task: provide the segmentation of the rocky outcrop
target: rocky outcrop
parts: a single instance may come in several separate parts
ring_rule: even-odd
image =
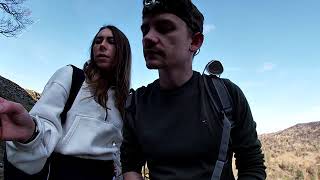
[[[27,90],[24,89],[15,83],[1,76],[0,77],[0,97],[2,97],[11,101],[17,102],[22,104],[28,111],[31,110],[31,109],[40,95],[40,94],[33,91],[28,90],[30,91],[32,95],[29,94]]]
[[[40,97],[40,94],[34,91],[30,90],[26,90],[21,87],[15,83],[1,76],[0,77],[0,97],[4,98],[8,100],[16,102],[22,104],[29,112],[33,106]],[[2,179],[2,162],[3,156],[4,144],[5,143],[1,142],[0,149],[0,180]]]
[[[36,101],[40,99],[41,94],[35,91],[27,89],[25,89],[30,96],[35,100],[36,100]]]

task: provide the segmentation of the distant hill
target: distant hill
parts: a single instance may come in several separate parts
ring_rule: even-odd
[[[267,168],[268,180],[320,180],[320,120],[319,122],[315,122],[300,124],[278,132],[259,135],[263,147],[263,151],[265,155],[266,164]],[[0,77],[0,96],[13,101],[21,103],[27,110],[30,110],[36,101],[40,98],[40,94],[31,90],[26,90],[13,82],[1,76]],[[0,147],[0,164],[2,161],[2,147]],[[2,179],[2,170],[0,167],[0,180]]]
[[[316,180],[320,180],[320,121],[316,122],[313,122],[301,124],[296,125],[287,129],[274,133],[267,134],[263,134],[259,136],[263,146],[267,168],[268,179],[274,180],[297,179]]]

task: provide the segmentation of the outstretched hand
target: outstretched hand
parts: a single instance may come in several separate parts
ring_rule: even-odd
[[[0,140],[9,140],[13,141],[26,142],[32,135],[34,131],[35,127],[35,125],[31,117],[27,111],[21,104],[6,100],[6,99],[0,97]]]

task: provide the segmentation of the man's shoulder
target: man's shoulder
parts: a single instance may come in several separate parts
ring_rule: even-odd
[[[210,80],[212,78],[219,78],[223,83],[226,88],[227,91],[231,98],[231,101],[234,102],[239,100],[240,99],[244,99],[245,97],[245,96],[239,86],[235,83],[229,79],[225,78],[222,78],[211,75],[206,75],[204,76],[208,79],[206,80]],[[217,89],[214,87],[213,83],[209,83],[211,87],[212,91],[213,89],[216,94]],[[207,81],[209,82],[211,81]]]
[[[241,93],[242,95],[242,91],[240,87],[235,83],[229,79],[223,78],[221,78],[225,85],[231,95],[235,95],[235,93],[238,97]]]
[[[241,90],[237,84],[236,84],[231,80],[227,78],[222,78],[212,75],[202,75],[205,76],[209,81],[212,78],[217,78],[221,79],[224,84],[230,93],[238,91],[242,91]]]
[[[126,108],[130,108],[129,107],[134,105],[138,103],[136,102],[143,98],[147,96],[147,94],[151,94],[150,93],[154,87],[158,80],[155,80],[155,81],[151,83],[146,86],[142,86],[136,89],[137,90],[131,89],[130,88],[130,92],[126,102]]]
[[[154,81],[146,86],[142,86],[136,89],[135,92],[135,94],[136,92],[138,96],[144,96],[150,92],[155,88],[156,88],[157,85],[159,80],[158,79]]]

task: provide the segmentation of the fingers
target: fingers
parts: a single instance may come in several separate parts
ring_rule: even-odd
[[[9,141],[19,141],[24,142],[32,136],[34,130],[35,129],[31,126],[35,124],[33,124],[27,125],[31,122],[25,121],[21,121],[21,123],[18,123],[13,120],[17,120],[10,117],[6,114],[0,114],[1,121],[2,125],[2,127],[0,127],[0,140]]]
[[[5,111],[4,109],[4,105],[2,104],[4,104],[6,100],[5,99],[0,97],[0,114]]]
[[[2,116],[4,116],[0,114],[0,140],[5,140],[5,136],[4,138],[2,123],[3,120]],[[1,98],[1,97],[0,96],[0,98]]]
[[[6,99],[0,97],[0,114],[1,114],[17,113],[18,114],[24,112],[25,110],[23,106],[21,104],[6,100]]]
[[[2,114],[2,116],[0,113],[0,119],[2,126],[1,128],[0,126],[0,140],[7,141],[14,140],[14,138],[13,137],[9,137],[11,136],[10,133],[11,133],[10,131],[15,130],[10,127],[8,129],[8,123],[11,123],[8,120],[8,116],[6,114]],[[9,134],[8,132],[9,131]]]
[[[0,140],[3,141],[4,139],[3,138],[2,131],[2,127],[0,127]]]
[[[5,130],[5,126],[4,128],[5,124],[6,116],[5,114],[0,114],[0,120],[1,124],[0,129],[0,140],[2,140],[6,141],[7,140]]]

